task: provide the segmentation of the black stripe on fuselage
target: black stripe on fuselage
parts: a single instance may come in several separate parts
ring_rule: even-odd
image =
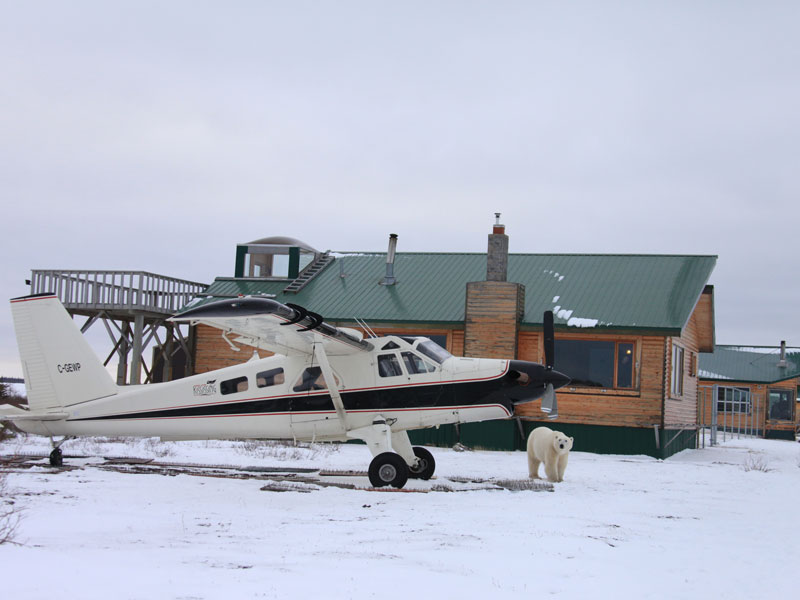
[[[507,386],[505,378],[495,380],[447,384],[440,383],[422,386],[406,386],[340,393],[346,410],[353,411],[374,411],[408,409],[439,409],[460,406],[499,404],[513,414],[513,402],[503,391]],[[315,412],[335,411],[330,394],[320,395],[297,395],[229,403],[145,411],[131,413],[72,419],[68,421],[89,421],[194,417],[217,417],[242,415]]]

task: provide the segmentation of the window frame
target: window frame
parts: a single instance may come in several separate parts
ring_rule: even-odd
[[[396,352],[386,352],[388,353],[378,354],[376,364],[379,378],[390,379],[407,375],[403,367],[403,362]],[[382,372],[381,365],[387,361],[395,367],[398,372],[393,374],[385,374]]]
[[[795,407],[795,390],[788,388],[783,388],[769,387],[766,394],[767,404],[767,419],[771,421],[793,421],[795,416],[792,411]],[[772,418],[772,408],[771,395],[774,393],[789,396],[788,405],[790,415],[786,418]]]
[[[670,393],[672,398],[683,398],[684,394],[685,365],[686,359],[686,348],[678,343],[672,342],[671,363],[671,374]],[[676,363],[680,368],[676,370]]]
[[[400,354],[401,361],[405,369],[409,376],[418,375],[426,375],[431,373],[435,373],[438,369],[438,365],[430,361],[425,359],[417,353],[409,350],[402,350]],[[426,370],[422,371],[417,370],[417,364],[415,363],[411,364],[411,357],[415,358],[420,363],[426,367]]]
[[[590,391],[609,390],[622,393],[639,392],[639,362],[638,353],[640,340],[632,338],[610,339],[601,339],[581,337],[562,337],[558,336],[555,342],[605,342],[613,345],[612,353],[613,361],[612,386],[607,387],[603,386],[594,386],[572,383],[568,386],[583,391]],[[619,359],[620,345],[632,345],[631,354],[631,385],[627,387],[621,387],[618,385],[619,375]],[[559,352],[556,352],[556,360],[555,368],[558,369],[558,358]]]
[[[330,388],[325,378],[322,368],[318,365],[308,367],[304,367],[295,380],[295,381],[291,388],[293,393],[301,393],[308,394],[314,392],[329,392]],[[319,369],[319,373],[315,377],[313,381],[317,382],[321,376],[324,386],[315,389],[312,383],[308,389],[297,389],[303,382],[303,375],[313,369]],[[334,370],[333,375],[337,389],[342,389],[341,379]]]
[[[227,395],[247,392],[249,389],[249,382],[247,376],[241,376],[237,377],[234,377],[220,382],[220,395]],[[238,389],[242,383],[246,384],[244,389]],[[234,387],[234,389],[230,389],[230,385]]]
[[[257,373],[255,377],[256,385],[257,389],[262,389],[285,384],[286,379],[285,372],[282,367],[275,368],[264,370]],[[275,378],[279,375],[283,375],[283,381],[275,382]],[[263,379],[272,381],[272,383],[266,383],[262,386],[259,382]]]
[[[752,392],[749,387],[737,386],[717,386],[716,410],[718,415],[726,414],[731,415],[750,415],[753,409]],[[730,400],[725,397],[719,398],[720,393],[727,395],[727,390],[737,390],[746,393],[746,400],[742,401],[741,399],[737,402],[734,396]],[[747,410],[740,410],[744,404]],[[739,410],[735,409],[738,405]],[[735,391],[732,395],[735,396]]]

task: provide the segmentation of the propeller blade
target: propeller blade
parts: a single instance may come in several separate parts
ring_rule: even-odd
[[[543,321],[543,332],[545,361],[545,366],[549,369],[553,369],[554,359],[554,341],[554,319],[552,311],[545,311]]]
[[[541,410],[548,414],[548,419],[554,419],[558,418],[557,398],[552,384],[548,383],[544,394],[542,398]]]
[[[286,307],[287,306],[295,311],[295,316],[288,321],[279,324],[283,326],[290,325],[297,323],[302,320],[308,316],[308,311],[304,307],[294,304],[290,303],[286,303]]]

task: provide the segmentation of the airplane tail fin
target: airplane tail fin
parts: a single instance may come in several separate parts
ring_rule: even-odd
[[[56,412],[75,404],[116,394],[117,387],[58,298],[49,293],[11,299],[11,309],[24,376],[29,407],[31,412]]]

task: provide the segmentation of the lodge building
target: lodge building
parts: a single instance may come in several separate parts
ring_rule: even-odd
[[[713,353],[700,353],[699,394],[700,423],[709,426],[713,423],[729,432],[754,434],[769,438],[794,440],[800,431],[800,411],[796,408],[800,397],[800,348],[787,348],[785,342],[778,346],[769,347],[761,346],[752,347],[723,345],[716,345]]]
[[[388,252],[320,252],[297,239],[273,237],[238,245],[233,277],[218,277],[191,305],[242,295],[264,295],[306,307],[335,326],[368,327],[378,335],[393,333],[427,336],[457,356],[503,358],[544,362],[542,330],[543,312],[552,309],[555,319],[555,368],[571,377],[572,383],[558,392],[559,419],[547,422],[539,401],[519,406],[514,419],[461,425],[411,432],[412,442],[494,449],[524,449],[529,430],[544,423],[575,437],[574,450],[668,456],[697,444],[698,402],[698,356],[714,349],[714,296],[709,281],[717,256],[684,255],[512,254],[504,226],[497,223],[488,238],[488,253],[396,252],[397,236],[391,236]],[[194,336],[192,363],[197,374],[249,360],[255,348],[240,347],[238,351],[214,329],[198,324]]]

